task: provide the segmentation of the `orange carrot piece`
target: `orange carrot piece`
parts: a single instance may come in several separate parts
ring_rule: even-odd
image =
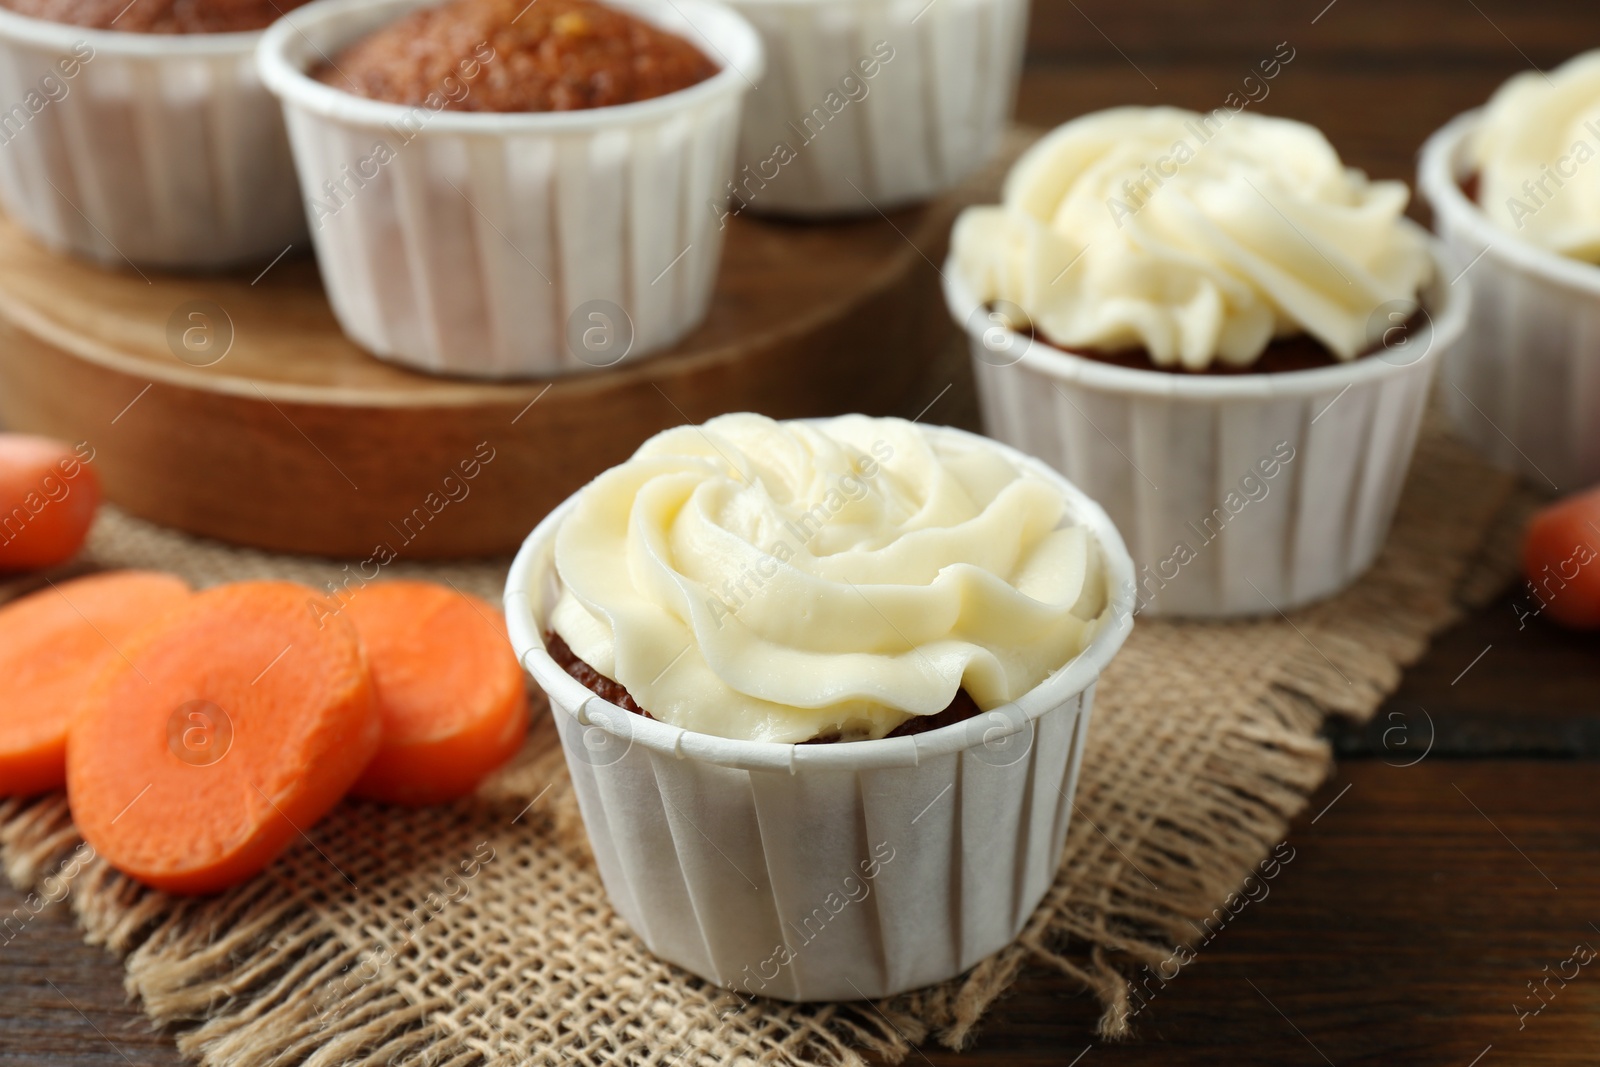
[[[415,805],[445,802],[471,793],[486,775],[512,757],[523,742],[529,724],[524,676],[508,638],[503,618],[488,602],[444,586],[418,581],[388,581],[357,590],[342,608],[354,624],[366,650],[384,726],[384,738],[377,755],[352,790],[355,795],[386,802]]]
[[[1600,627],[1600,487],[1570,496],[1538,512],[1527,527],[1523,547],[1523,570],[1529,584],[1528,592],[1537,612],[1567,626],[1586,629]]]
[[[63,787],[66,777],[66,743],[68,730],[94,676],[119,655],[117,650],[134,631],[190,597],[189,586],[178,577],[154,572],[117,571],[61,582],[0,607],[0,795],[26,796]]]
[[[88,464],[94,453],[86,444],[76,449],[47,438],[16,434],[0,434],[0,571],[44,568],[67,561],[81,549],[102,497],[98,476]]]
[[[298,834],[306,831],[339,801],[377,749],[381,728],[365,659],[353,626],[321,609],[326,601],[310,589],[287,581],[238,582],[205,590],[129,638],[121,656],[96,679],[68,738],[67,786],[72,815],[84,839],[118,869],[149,886],[177,893],[209,893],[240,883],[265,868]]]

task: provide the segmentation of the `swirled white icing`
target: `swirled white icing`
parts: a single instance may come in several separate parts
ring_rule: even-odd
[[[556,533],[555,563],[562,590],[550,623],[578,657],[623,686],[651,716],[689,730],[730,738],[781,742],[882,737],[911,716],[940,713],[963,688],[985,711],[1021,696],[1080,653],[1096,631],[1107,603],[1099,549],[1085,527],[1067,522],[1065,499],[1050,481],[1018,467],[981,439],[936,433],[902,420],[846,416],[812,424],[738,413],[663,432],[586,487]]]
[[[1143,348],[1157,365],[1201,370],[1215,361],[1238,366],[1251,364],[1272,340],[1308,332],[1339,359],[1351,359],[1375,347],[1370,324],[1380,307],[1384,326],[1396,309],[1408,316],[1432,270],[1426,234],[1403,216],[1409,194],[1403,182],[1369,181],[1361,171],[1346,167],[1321,132],[1300,122],[1224,110],[1204,115],[1175,108],[1124,107],[1083,116],[1058,128],[1025,153],[1008,176],[1001,205],[966,209],[953,232],[954,260],[980,302],[1004,300],[1016,305],[1049,340],[1066,348],[1105,351]]]
[[[1527,71],[1510,78],[1491,98],[1467,146],[1479,178],[1478,199],[1482,210],[1493,222],[1533,243],[1571,257],[1600,262],[1600,162],[1595,161],[1600,154],[1600,49],[1579,55],[1549,73]]]

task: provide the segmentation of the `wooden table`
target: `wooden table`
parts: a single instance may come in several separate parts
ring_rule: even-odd
[[[1580,942],[1600,945],[1600,637],[1569,634],[1535,620],[1520,631],[1507,595],[1441,637],[1367,729],[1330,729],[1341,755],[1340,767],[1292,829],[1296,861],[1150,1005],[1136,1042],[1110,1047],[1092,1041],[1095,1003],[1055,974],[1029,974],[986,1019],[975,1051],[958,1055],[930,1045],[908,1063],[1107,1065],[1159,1064],[1516,1065],[1596,1063],[1600,1056],[1600,961],[1563,986],[1551,978],[1543,1012],[1520,1020],[1512,1005],[1536,1006],[1528,985],[1557,970]],[[1296,55],[1271,83],[1262,111],[1309,120],[1324,129],[1349,162],[1377,176],[1410,178],[1422,138],[1457,112],[1481,103],[1504,78],[1533,64],[1546,67],[1600,41],[1600,7],[1591,0],[1229,0],[1037,0],[1019,119],[1047,126],[1086,110],[1124,103],[1214,108],[1285,41]],[[169,1036],[154,1032],[122,993],[120,967],[99,949],[83,945],[64,910],[57,907],[0,948],[0,1066],[180,1063]],[[0,888],[0,915],[19,904],[16,893]]]

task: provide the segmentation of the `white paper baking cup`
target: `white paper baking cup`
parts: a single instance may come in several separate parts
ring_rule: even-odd
[[[762,46],[753,28],[733,11],[705,0],[613,0],[613,4],[691,41],[723,68],[708,80],[676,93],[622,106],[550,113],[494,113],[414,108],[357,97],[307,77],[306,71],[353,40],[433,0],[321,0],[290,13],[268,30],[258,56],[263,80],[283,103],[323,280],[339,323],[352,338],[381,357],[432,372],[492,378],[551,376],[615,365],[673,344],[704,317],[714,282],[722,238],[722,216],[742,99],[763,68]]]
[[[1082,654],[1018,701],[959,723],[910,737],[812,746],[736,741],[681,730],[606,703],[570,677],[546,652],[542,639],[558,588],[552,557],[555,533],[573,505],[571,498],[537,526],[512,565],[505,594],[509,633],[520,658],[549,697],[600,873],[614,907],[654,954],[718,985],[793,1001],[882,997],[953,977],[1014,939],[1055,877],[1069,821],[1096,680],[1132,628],[1132,565],[1114,526],[1098,506],[1038,461],[959,430],[931,431],[976,440],[1060,486],[1073,521],[1087,525],[1103,550],[1111,599],[1105,626]]]
[[[253,55],[262,33],[159,35],[89,29],[27,17],[0,7],[0,196],[10,217],[49,246],[108,264],[133,264],[172,268],[212,268],[274,257],[305,237],[305,225],[280,109],[256,78]],[[63,77],[61,63],[77,60],[75,77]]]
[[[747,104],[736,163],[736,195],[754,212],[807,216],[873,213],[923,200],[955,185],[994,157],[1015,101],[1026,37],[1028,0],[729,0],[760,32],[767,49],[768,69]],[[893,54],[871,78],[863,77],[861,62],[874,60],[884,44]],[[781,143],[793,151],[793,158],[777,164],[773,148]]]
[[[1460,183],[1472,170],[1466,147],[1482,112],[1462,113],[1428,139],[1421,154],[1418,187],[1433,210],[1435,229],[1464,267],[1473,296],[1470,324],[1443,363],[1441,392],[1456,430],[1489,458],[1540,486],[1573,490],[1600,480],[1600,267],[1572,259],[1533,244],[1496,225],[1463,193]]]
[[[1435,247],[1436,279],[1422,297],[1429,316],[1420,326],[1391,335],[1389,350],[1334,367],[1284,373],[1210,377],[1124,368],[1072,355],[1015,332],[980,307],[953,259],[946,263],[944,289],[950,312],[967,330],[986,433],[1054,465],[1105,508],[1123,533],[1135,561],[1139,609],[1154,614],[1212,617],[1272,614],[1325,598],[1346,587],[1373,563],[1387,535],[1416,440],[1436,363],[1464,328],[1469,300],[1465,286],[1447,284],[1457,271]],[[1267,479],[1260,465],[1293,449]]]

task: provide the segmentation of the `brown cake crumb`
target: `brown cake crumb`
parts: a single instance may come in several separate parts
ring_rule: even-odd
[[[605,677],[575,655],[565,641],[552,630],[545,635],[546,648],[553,659],[572,677],[598,696],[628,711],[652,718],[650,714],[642,709],[627,690],[618,683]],[[959,722],[978,714],[980,709],[964,689],[958,691],[951,704],[938,714],[930,716],[913,716],[889,733],[886,737],[899,737],[915,735]],[[831,743],[839,740],[838,736],[824,736],[801,742],[806,744]]]
[[[691,43],[620,10],[586,0],[451,0],[443,5],[418,10],[347,47],[313,75],[325,83],[360,96],[395,103],[465,111],[510,112],[568,111],[632,103],[684,89],[714,76],[718,68]]]
[[[306,0],[131,0],[39,0],[0,0],[9,9],[25,16],[89,28],[155,34],[192,34],[242,32],[264,29],[286,12],[301,5]]]
[[[601,674],[584,661],[578,658],[567,643],[553,630],[545,635],[546,648],[553,659],[570,675],[587,689],[603,699],[628,711],[654,719],[651,715],[642,709],[623,686]]]

